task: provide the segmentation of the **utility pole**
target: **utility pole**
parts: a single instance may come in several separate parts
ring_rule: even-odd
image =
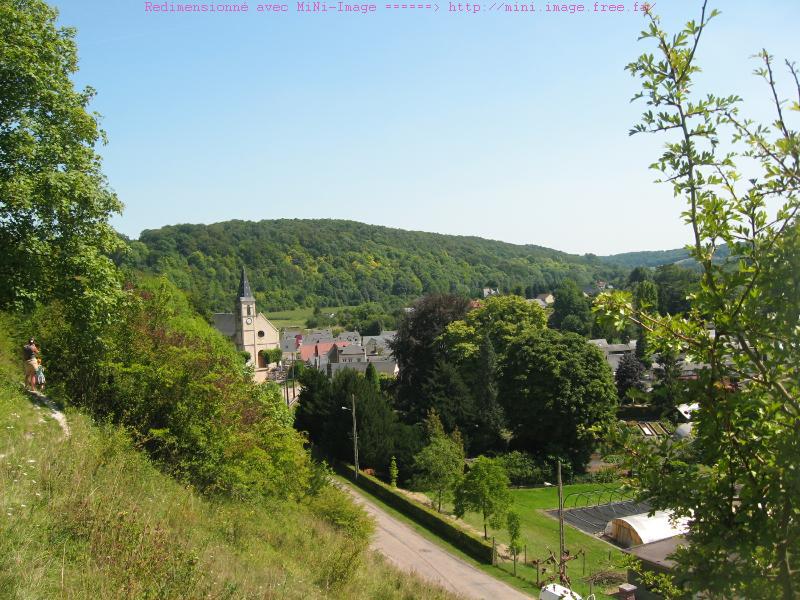
[[[296,389],[296,377],[295,358],[296,357],[292,356],[291,364],[293,389],[292,390],[292,401],[294,402],[297,394]]]
[[[291,406],[290,405],[288,390],[288,371],[284,375],[284,395],[287,407]]]
[[[569,583],[565,580],[566,578],[564,548],[565,544],[564,539],[563,501],[563,489],[561,467],[561,462],[560,459],[557,463],[558,506],[559,528],[559,573],[560,583],[563,585]]]
[[[353,393],[351,393],[352,418],[353,432],[354,454],[355,477],[357,480],[359,471],[358,450],[357,423],[356,418],[355,397]]]

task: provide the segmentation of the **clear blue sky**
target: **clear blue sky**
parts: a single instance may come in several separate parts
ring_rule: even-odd
[[[601,254],[682,246],[689,238],[678,216],[682,206],[646,167],[657,157],[663,139],[626,135],[644,105],[628,103],[638,84],[622,68],[648,47],[636,39],[644,21],[633,13],[568,15],[508,13],[450,14],[442,0],[440,13],[388,13],[381,8],[371,15],[297,14],[291,1],[288,15],[258,14],[252,1],[248,15],[146,14],[139,0],[58,0],[62,24],[77,27],[81,69],[76,81],[99,90],[93,108],[101,113],[110,144],[101,149],[107,178],[127,207],[113,225],[133,238],[142,230],[177,223],[209,223],[231,219],[342,218],[408,229],[475,235],[517,243],[533,243],[572,252]],[[755,116],[765,116],[764,92],[750,73],[755,64],[749,57],[763,46],[778,56],[800,61],[800,0],[711,0],[725,12],[710,28],[698,56],[705,70],[700,89],[742,95]],[[658,0],[656,8],[669,28],[698,14],[699,0]]]

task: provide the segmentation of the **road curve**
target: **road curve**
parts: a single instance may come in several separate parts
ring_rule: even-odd
[[[524,594],[483,572],[423,537],[406,524],[389,515],[348,484],[342,486],[375,519],[377,529],[370,547],[379,552],[400,569],[409,572],[414,572],[423,578],[438,584],[452,592],[466,598],[485,600],[529,600],[534,597]]]

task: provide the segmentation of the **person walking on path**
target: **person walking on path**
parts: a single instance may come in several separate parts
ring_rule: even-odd
[[[37,370],[39,366],[39,349],[32,337],[23,348],[26,385],[32,391],[37,391]]]

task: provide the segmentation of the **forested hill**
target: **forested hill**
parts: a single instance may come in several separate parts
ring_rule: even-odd
[[[599,257],[603,261],[632,269],[636,267],[656,267],[664,265],[675,264],[688,268],[697,268],[697,262],[692,258],[690,258],[688,250],[684,248],[679,249],[651,251],[645,251],[631,252]],[[729,251],[727,245],[722,244],[717,250],[715,260],[720,261],[726,259],[729,255]]]
[[[209,225],[176,225],[142,232],[139,240],[130,242],[131,252],[122,262],[148,272],[163,273],[188,293],[199,310],[230,310],[233,294],[238,287],[239,269],[244,264],[261,309],[277,310],[306,306],[334,306],[360,304],[366,302],[397,303],[431,292],[455,292],[477,297],[484,285],[529,295],[553,290],[563,278],[571,278],[583,287],[597,279],[616,281],[627,275],[627,267],[606,263],[591,255],[582,257],[532,245],[517,245],[478,238],[409,231],[340,220],[268,220],[259,222],[231,221]]]

